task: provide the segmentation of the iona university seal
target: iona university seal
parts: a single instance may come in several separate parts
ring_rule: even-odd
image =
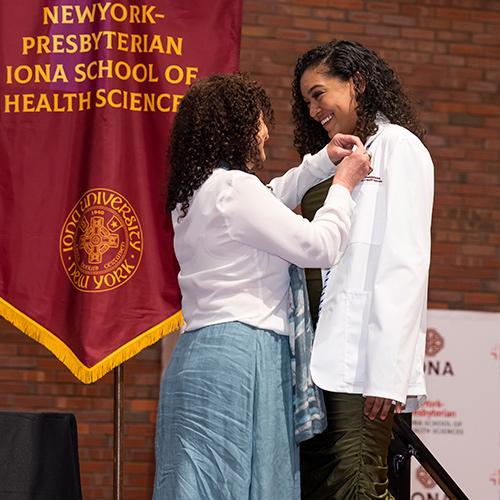
[[[103,292],[115,289],[128,281],[138,269],[143,254],[143,235],[138,216],[131,205],[124,196],[117,192],[106,188],[97,188],[86,191],[73,208],[66,219],[60,235],[60,255],[63,266],[68,277],[75,288],[83,292]]]

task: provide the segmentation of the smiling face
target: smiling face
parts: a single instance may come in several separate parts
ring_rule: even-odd
[[[326,73],[326,68],[319,66],[309,68],[305,70],[300,80],[300,85],[301,93],[308,106],[311,118],[321,123],[331,139],[336,133],[351,134],[354,132],[357,120],[356,109],[355,91],[352,79],[344,81],[337,77],[331,76]]]

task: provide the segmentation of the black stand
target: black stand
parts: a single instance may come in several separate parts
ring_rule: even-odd
[[[114,369],[114,445],[113,482],[113,500],[123,500],[123,456],[122,452],[123,444],[123,363]]]

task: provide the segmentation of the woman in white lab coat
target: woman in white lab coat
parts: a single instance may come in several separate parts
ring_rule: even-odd
[[[318,261],[327,266],[333,264],[346,243],[353,206],[350,191],[369,172],[369,158],[361,151],[352,154],[352,145],[363,146],[357,137],[338,135],[315,155],[307,155],[301,165],[265,186],[251,172],[265,160],[264,147],[273,115],[269,99],[261,87],[241,74],[214,75],[194,84],[183,99],[174,122],[169,155],[171,169],[167,209],[171,212],[174,231],[174,249],[180,266],[179,281],[185,326],[162,381],[156,431],[156,470],[154,500],[298,500],[300,496],[298,447],[295,443],[289,334],[289,263],[308,267]],[[334,162],[340,163],[327,200],[311,223],[292,211],[309,188],[333,174]]]
[[[295,124],[295,145],[300,154],[313,153],[323,146],[337,133],[354,134],[360,137],[371,156],[373,172],[352,192],[356,205],[346,249],[339,263],[323,271],[322,286],[317,327],[311,363],[313,381],[324,390],[329,423],[326,432],[301,445],[302,498],[318,500],[325,499],[392,498],[388,491],[387,470],[387,455],[394,411],[412,411],[425,396],[423,367],[426,328],[425,324],[430,246],[430,231],[433,200],[433,165],[429,153],[420,140],[423,135],[410,102],[393,71],[377,54],[357,43],[348,41],[332,41],[308,51],[297,62],[293,87],[293,112]],[[322,188],[320,184],[305,196],[302,206],[304,215],[311,217],[322,204]],[[314,303],[314,280],[310,292]]]

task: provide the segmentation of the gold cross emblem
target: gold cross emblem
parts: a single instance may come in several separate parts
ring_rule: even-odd
[[[89,264],[98,264],[102,263],[102,257],[110,248],[118,248],[119,242],[119,236],[116,234],[112,234],[104,224],[104,217],[94,216],[90,220],[90,224],[87,224],[80,239],[79,248],[84,250],[88,254]]]

